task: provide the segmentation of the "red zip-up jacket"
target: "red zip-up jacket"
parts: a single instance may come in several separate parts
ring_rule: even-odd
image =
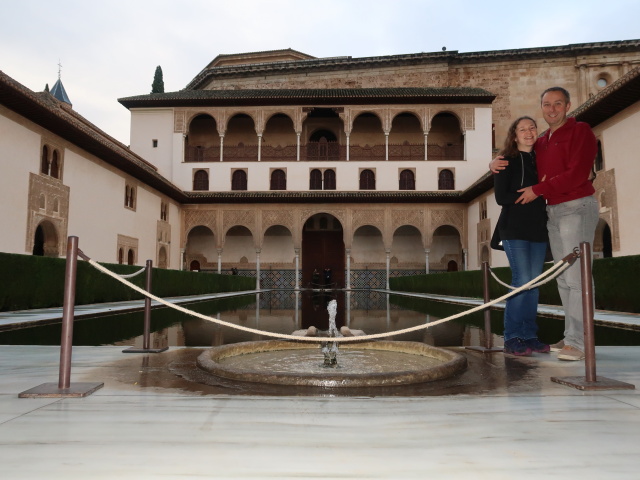
[[[554,205],[592,195],[595,191],[589,178],[597,152],[597,141],[589,125],[583,122],[577,122],[575,118],[569,117],[566,122],[552,134],[548,130],[544,136],[538,139],[535,145],[536,161],[539,183],[532,187],[533,192],[544,197],[549,205]],[[545,181],[541,180],[546,177]]]

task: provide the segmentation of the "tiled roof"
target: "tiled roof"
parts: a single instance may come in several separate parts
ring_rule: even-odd
[[[58,100],[47,92],[35,93],[0,70],[0,103],[10,109],[93,155],[140,180],[177,201],[185,201],[185,196],[183,192],[157,172],[156,167],[134,153],[127,147],[98,128],[73,110],[69,105]]]
[[[462,53],[454,50],[448,51],[357,58],[347,57],[322,58],[293,61],[255,64],[233,65],[205,68],[185,87],[190,90],[203,88],[213,78],[236,77],[277,74],[344,70],[344,71],[367,68],[378,68],[394,65],[417,65],[438,63],[451,64],[458,64],[480,62],[503,61],[509,59],[525,59],[544,57],[548,58],[559,57],[573,57],[581,55],[591,55],[601,51],[609,53],[615,52],[636,51],[640,48],[640,40],[627,40],[623,41],[599,42],[558,46]]]
[[[364,88],[342,89],[254,89],[232,90],[191,90],[143,95],[121,98],[117,100],[127,108],[161,106],[214,105],[221,105],[310,104],[330,104],[395,103],[466,103],[489,104],[495,99],[495,95],[481,88],[461,87],[442,87],[410,88],[403,87],[399,88]]]
[[[591,98],[570,114],[578,120],[588,123],[592,128],[605,121],[636,102],[640,101],[640,67],[632,70]]]

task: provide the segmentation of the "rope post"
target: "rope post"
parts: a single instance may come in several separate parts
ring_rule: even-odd
[[[155,349],[150,348],[151,322],[151,298],[145,295],[144,306],[143,342],[143,349],[133,347],[123,350],[123,353],[159,353],[168,350],[168,347],[154,348]],[[145,283],[145,290],[150,293],[152,292],[152,260],[148,259],[146,262],[145,272],[146,276]]]
[[[484,308],[484,322],[485,342],[485,346],[472,346],[464,347],[467,349],[487,353],[502,352],[503,348],[492,346],[491,315],[490,307]],[[489,276],[489,266],[488,262],[483,262],[482,265],[483,289],[483,303],[490,303]]]
[[[592,269],[592,258],[590,246],[589,242],[581,242],[580,247],[580,260],[583,316],[584,333],[585,363],[585,377],[552,377],[551,381],[582,390],[605,390],[628,389],[635,389],[635,385],[603,377],[597,377],[596,372],[595,338],[594,331],[594,299]]]
[[[78,236],[69,236],[67,244],[65,273],[64,282],[63,309],[60,356],[59,375],[58,383],[46,383],[19,394],[19,398],[50,397],[85,397],[102,387],[104,383],[79,383],[71,384],[70,380],[75,299],[76,289],[78,246]]]

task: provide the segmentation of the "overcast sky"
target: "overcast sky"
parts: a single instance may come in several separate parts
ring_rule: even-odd
[[[348,56],[361,57],[441,51],[443,47],[461,52],[512,49],[634,39],[640,38],[640,2],[635,0],[540,0],[533,2],[490,0],[325,0],[319,3],[302,0],[95,0],[63,0],[49,1],[25,0],[0,0],[0,70],[34,91],[42,91],[47,83],[51,88],[58,78],[58,62],[62,65],[61,78],[75,110],[107,133],[124,143],[129,144],[129,112],[117,102],[117,98],[150,93],[156,65],[162,67],[166,92],[183,89],[216,55],[291,48],[316,57]]]

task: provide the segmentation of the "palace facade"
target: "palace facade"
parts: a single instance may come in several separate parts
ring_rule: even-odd
[[[526,113],[540,119],[539,94],[548,86],[561,85],[570,90],[576,118],[590,123],[600,143],[595,184],[601,205],[601,221],[595,241],[596,256],[637,255],[633,181],[638,179],[637,144],[633,131],[638,127],[640,40],[530,49],[471,53],[443,52],[364,58],[317,58],[292,50],[217,56],[183,90],[118,99],[131,113],[131,146],[122,145],[78,115],[67,102],[45,92],[33,93],[6,75],[0,74],[0,153],[3,157],[3,215],[12,227],[0,244],[2,251],[63,256],[66,235],[78,235],[84,252],[102,261],[141,264],[150,257],[157,266],[258,276],[260,286],[293,288],[310,286],[328,270],[331,284],[346,288],[384,287],[390,276],[476,268],[484,261],[506,266],[506,257],[488,247],[498,213],[487,168],[512,119]]]

